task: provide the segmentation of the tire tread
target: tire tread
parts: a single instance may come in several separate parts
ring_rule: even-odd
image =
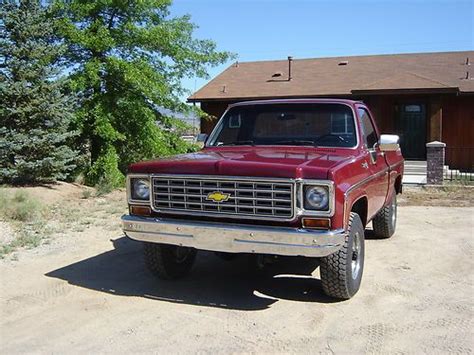
[[[146,243],[145,241],[143,250],[145,265],[149,271],[160,279],[169,280],[175,279],[186,275],[191,269],[195,259],[196,253],[195,251],[191,254],[189,259],[182,265],[172,265],[170,254],[170,249],[172,246],[154,243]]]
[[[347,280],[347,263],[352,261],[348,257],[348,248],[349,236],[347,234],[344,245],[339,251],[321,259],[320,271],[323,290],[329,296],[341,299],[348,299],[352,297],[354,293],[351,292]],[[359,224],[363,231],[362,223],[358,214],[351,212],[348,225],[348,230],[351,231],[354,224]]]
[[[392,221],[391,220],[393,211],[392,211],[391,203],[388,205],[381,209],[374,218],[372,222],[373,222],[373,229],[375,237],[381,239],[388,239],[393,235],[395,231],[392,225]],[[396,195],[394,193],[391,199],[395,198],[396,200]]]

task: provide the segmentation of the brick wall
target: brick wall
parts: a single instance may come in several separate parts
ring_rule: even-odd
[[[443,185],[443,171],[445,160],[445,150],[446,144],[438,141],[434,141],[426,144],[427,152],[427,184],[432,185]]]

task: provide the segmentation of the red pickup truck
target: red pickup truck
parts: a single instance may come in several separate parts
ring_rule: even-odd
[[[389,238],[394,234],[397,216],[397,194],[402,192],[403,159],[398,142],[398,135],[380,135],[370,110],[362,102],[337,99],[293,99],[281,100],[249,101],[230,105],[199,152],[131,164],[127,178],[129,214],[122,217],[123,230],[130,238],[144,242],[144,256],[147,267],[159,277],[169,279],[181,277],[190,272],[198,250],[215,251],[225,255],[240,253],[253,255],[258,261],[270,256],[299,256],[320,258],[320,274],[324,292],[330,296],[341,299],[350,299],[359,290],[364,266],[364,231],[367,224],[372,221],[374,237]]]

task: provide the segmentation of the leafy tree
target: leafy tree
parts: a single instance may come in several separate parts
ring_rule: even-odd
[[[64,179],[73,168],[77,154],[67,146],[67,142],[74,133],[67,130],[74,111],[74,103],[70,96],[65,93],[67,83],[57,76],[63,68],[58,60],[63,54],[63,48],[54,38],[54,25],[46,10],[40,6],[40,1],[30,0],[3,2],[0,11],[0,182],[10,182],[19,183]]]
[[[128,164],[134,161],[186,151],[187,145],[179,138],[180,124],[176,119],[160,114],[159,107],[177,111],[190,110],[178,98],[185,93],[181,85],[181,79],[188,76],[207,77],[206,68],[226,61],[231,56],[226,52],[218,52],[214,43],[208,40],[198,40],[193,38],[194,25],[190,22],[189,16],[171,17],[169,12],[170,0],[104,0],[98,1],[72,0],[56,2],[57,9],[63,18],[59,25],[60,31],[69,45],[68,60],[76,69],[72,76],[75,88],[83,100],[77,116],[77,124],[90,149],[91,166],[87,174],[87,183],[95,184],[104,179],[114,185],[120,184]]]

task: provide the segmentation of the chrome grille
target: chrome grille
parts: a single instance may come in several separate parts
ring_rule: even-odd
[[[243,180],[231,178],[223,179],[219,177],[213,178],[202,178],[169,176],[163,177],[152,177],[153,193],[152,203],[155,210],[182,213],[190,213],[204,215],[246,216],[252,218],[287,220],[292,218],[294,214],[294,183],[286,181],[247,179]],[[217,192],[229,195],[227,201],[215,202],[208,199],[208,195]]]

